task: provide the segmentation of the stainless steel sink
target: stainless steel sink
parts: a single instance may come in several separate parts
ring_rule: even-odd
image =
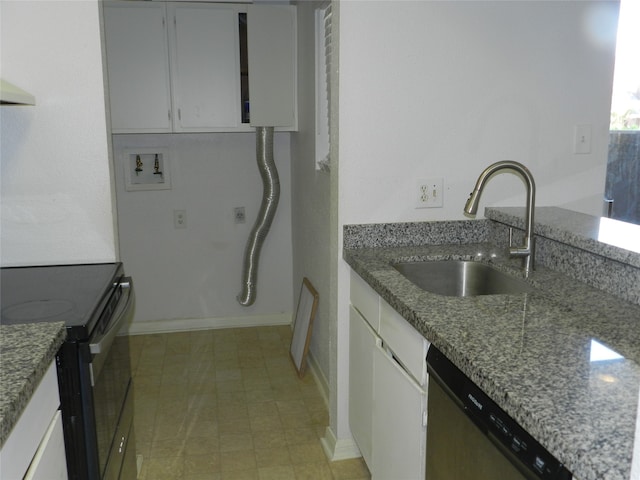
[[[473,261],[444,260],[440,261],[408,262],[391,264],[395,269],[413,283],[422,289],[429,292],[447,296],[465,297],[469,296],[524,293],[533,290],[528,284],[519,279],[504,273],[484,263]]]

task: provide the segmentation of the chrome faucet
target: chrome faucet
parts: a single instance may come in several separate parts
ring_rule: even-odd
[[[511,246],[511,233],[509,240],[509,252],[511,256],[523,258],[523,263],[525,276],[529,275],[530,271],[534,269],[535,246],[534,245],[534,226],[535,190],[535,183],[532,175],[528,168],[520,163],[506,160],[497,162],[489,166],[480,174],[473,191],[467,201],[464,208],[465,213],[474,216],[477,212],[480,196],[488,179],[494,174],[503,170],[509,170],[513,171],[521,176],[525,182],[527,191],[526,208],[526,219],[524,245],[517,247]]]

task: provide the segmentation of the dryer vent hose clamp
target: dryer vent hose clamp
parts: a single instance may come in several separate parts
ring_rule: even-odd
[[[260,253],[265,239],[268,233],[275,215],[280,195],[280,186],[278,174],[273,155],[273,143],[274,127],[256,127],[256,152],[258,166],[263,184],[263,196],[258,216],[252,230],[245,249],[242,276],[242,291],[237,299],[242,306],[251,306],[256,300],[257,277]]]

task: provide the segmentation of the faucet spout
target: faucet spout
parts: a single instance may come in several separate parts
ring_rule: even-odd
[[[464,212],[470,215],[476,215],[480,197],[485,186],[490,177],[495,174],[504,170],[511,171],[520,175],[525,182],[527,194],[526,201],[525,236],[523,245],[518,247],[509,246],[510,255],[523,258],[524,273],[527,277],[534,268],[535,247],[534,244],[534,226],[535,190],[535,183],[532,175],[528,168],[518,162],[512,161],[499,161],[486,168],[480,175],[477,180],[476,184],[465,205]]]

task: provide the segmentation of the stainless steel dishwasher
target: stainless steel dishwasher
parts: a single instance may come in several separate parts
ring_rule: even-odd
[[[570,480],[573,475],[538,442],[510,417],[461,371],[438,350],[432,345],[427,355],[427,368],[429,372],[426,471],[426,480],[519,480],[523,479]]]

